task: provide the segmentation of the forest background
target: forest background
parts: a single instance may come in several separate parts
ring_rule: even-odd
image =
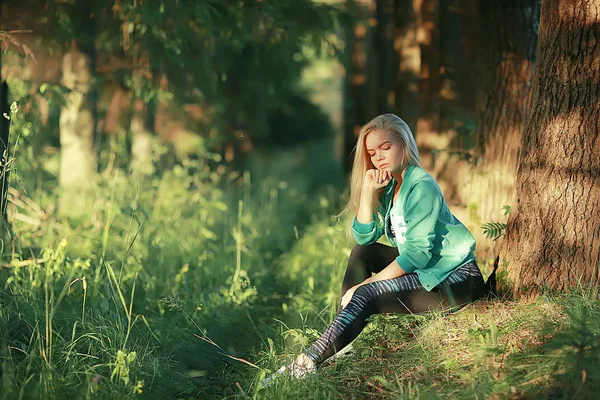
[[[600,3],[582,0],[264,0],[198,1],[124,0],[102,1],[48,0],[3,0],[0,9],[2,201],[1,206],[0,322],[1,398],[379,398],[591,398],[600,388],[600,318],[598,288],[600,269]],[[317,337],[334,317],[346,260],[354,243],[343,234],[349,217],[335,218],[348,198],[347,181],[359,126],[383,112],[394,112],[407,122],[415,134],[424,168],[437,179],[454,214],[476,235],[478,263],[487,275],[498,264],[499,294],[452,315],[377,316],[354,344],[355,353],[328,362],[316,377],[261,390],[257,382]]]

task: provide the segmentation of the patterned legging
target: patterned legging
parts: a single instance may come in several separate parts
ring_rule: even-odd
[[[443,282],[431,291],[424,289],[415,273],[392,279],[374,282],[360,286],[354,293],[352,298],[345,308],[340,311],[320,338],[303,352],[318,365],[353,341],[360,333],[366,325],[366,320],[372,315],[379,313],[421,313],[434,310],[455,310],[485,295],[485,286],[480,269],[475,262],[470,262],[458,268]],[[341,296],[350,288],[370,277],[372,273],[377,273],[391,263],[398,255],[398,249],[378,243],[366,246],[356,245],[351,253],[341,292]]]

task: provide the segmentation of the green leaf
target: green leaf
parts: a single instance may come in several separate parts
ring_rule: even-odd
[[[495,222],[491,222],[485,224],[481,226],[486,237],[491,239],[496,240],[505,234],[506,224],[502,223]]]

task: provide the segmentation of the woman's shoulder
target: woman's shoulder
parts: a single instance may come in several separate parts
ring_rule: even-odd
[[[410,180],[406,180],[409,184],[408,193],[412,192],[416,190],[421,193],[428,192],[431,194],[441,194],[441,190],[439,186],[433,177],[425,170],[421,167],[416,166],[412,166],[410,173]]]
[[[410,176],[405,177],[405,180],[413,187],[417,185],[433,186],[437,186],[436,182],[432,175],[429,174],[426,170],[421,167],[417,166],[412,166],[412,165],[407,168],[407,174]]]

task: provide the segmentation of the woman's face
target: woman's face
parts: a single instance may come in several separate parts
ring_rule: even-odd
[[[403,151],[400,143],[394,135],[386,131],[372,131],[367,134],[365,138],[365,144],[367,155],[376,169],[393,172],[397,171],[402,165]]]

